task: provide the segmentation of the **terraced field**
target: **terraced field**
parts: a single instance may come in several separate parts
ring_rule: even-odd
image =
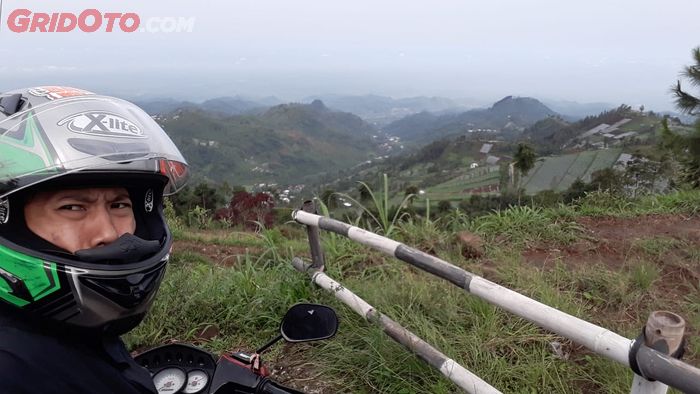
[[[592,174],[596,171],[614,166],[623,149],[614,149],[594,150],[559,156],[546,157],[537,161],[535,166],[521,182],[522,186],[528,194],[534,194],[543,190],[564,191],[577,179],[581,179],[586,182],[590,182]],[[500,179],[499,166],[492,166],[470,170],[464,174],[427,189],[427,197],[434,201],[444,200],[457,201],[461,200],[473,193],[499,193],[498,187]]]
[[[432,200],[462,200],[470,193],[475,191],[481,193],[490,191],[497,192],[500,175],[498,166],[490,166],[471,170],[467,173],[435,186],[427,189],[428,196]]]
[[[620,155],[622,149],[605,149],[607,150],[586,151],[578,153],[560,156],[547,157],[542,160],[537,162],[536,166],[529,172],[528,176],[524,178],[522,183],[528,194],[533,194],[543,190],[551,189],[557,191],[562,191],[566,189],[577,179],[581,179],[586,182],[589,182],[593,172],[610,167],[614,164]]]

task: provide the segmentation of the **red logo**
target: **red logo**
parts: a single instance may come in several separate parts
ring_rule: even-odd
[[[96,9],[87,9],[78,14],[69,12],[57,13],[35,13],[28,9],[16,9],[9,14],[7,21],[9,29],[14,33],[37,32],[71,32],[77,28],[85,33],[91,33],[102,29],[106,32],[112,32],[117,28],[123,32],[130,33],[136,31],[140,24],[140,18],[138,14],[131,12],[127,13],[111,12],[103,13]]]

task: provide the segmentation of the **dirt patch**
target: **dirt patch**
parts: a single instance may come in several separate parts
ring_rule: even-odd
[[[271,379],[286,386],[309,394],[334,394],[339,392],[337,388],[333,386],[331,382],[324,378],[323,372],[319,370],[312,362],[308,362],[308,354],[304,353],[305,345],[299,344],[285,344],[283,354],[274,361],[267,360],[266,363],[271,373]]]
[[[542,270],[552,269],[556,264],[562,264],[571,271],[582,270],[593,265],[602,265],[612,272],[629,272],[639,269],[639,264],[648,264],[659,272],[638,301],[624,306],[615,304],[601,305],[597,311],[602,321],[615,322],[645,321],[647,312],[642,306],[643,302],[661,306],[665,309],[680,312],[684,309],[684,299],[689,294],[696,294],[700,289],[700,217],[685,217],[678,215],[648,215],[632,218],[584,217],[576,220],[584,229],[581,239],[572,244],[567,245],[553,244],[540,244],[525,250],[522,255],[524,263]],[[700,333],[700,327],[693,327],[689,321],[686,330],[686,335],[691,337]]]
[[[173,246],[173,250],[175,253],[187,251],[197,253],[205,256],[214,263],[225,266],[230,266],[234,264],[238,261],[238,256],[244,256],[246,253],[254,255],[262,253],[259,248],[254,248],[235,246],[211,244],[204,244],[194,241],[176,240]]]
[[[523,252],[524,262],[542,268],[550,268],[558,261],[573,269],[579,266],[600,263],[612,269],[619,269],[629,260],[641,254],[638,243],[656,238],[679,241],[678,245],[689,246],[694,249],[700,247],[700,217],[687,218],[677,215],[649,215],[632,218],[595,217],[584,217],[576,220],[585,229],[580,239],[571,245],[539,244]],[[677,246],[669,247],[667,255],[661,256],[666,264],[688,259],[688,249]]]

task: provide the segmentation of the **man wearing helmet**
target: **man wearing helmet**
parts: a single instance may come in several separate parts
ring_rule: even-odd
[[[149,373],[134,362],[119,337],[139,324],[151,306],[164,273],[172,242],[162,211],[162,196],[178,190],[187,179],[187,164],[168,136],[145,112],[128,102],[71,88],[50,86],[16,91],[0,94],[0,378],[0,391],[10,393],[156,393]]]

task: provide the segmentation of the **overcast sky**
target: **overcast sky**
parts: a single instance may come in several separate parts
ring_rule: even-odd
[[[661,110],[672,109],[669,88],[683,66],[691,63],[690,49],[700,45],[700,0],[590,0],[586,1],[536,0],[427,1],[421,0],[301,0],[157,1],[3,0],[0,33],[0,91],[31,85],[68,84],[99,92],[128,96],[165,96],[196,100],[225,95],[274,95],[286,100],[297,100],[306,96],[327,93],[350,94],[380,94],[401,97],[421,95],[467,98],[484,103],[509,95],[588,102],[626,103]],[[92,7],[104,12],[137,12],[141,18],[170,16],[196,18],[192,33],[105,32],[95,33],[14,33],[8,30],[8,14],[21,7],[37,12],[79,12]]]

